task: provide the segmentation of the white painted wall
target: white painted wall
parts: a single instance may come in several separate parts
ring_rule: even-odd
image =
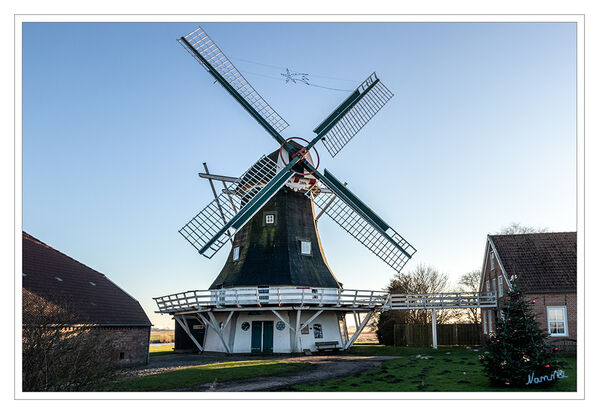
[[[273,353],[292,353],[291,344],[293,337],[293,332],[287,324],[282,331],[276,330],[276,323],[281,320],[271,311],[258,311],[261,313],[251,315],[247,312],[240,312],[236,322],[234,317],[225,329],[223,336],[228,343],[233,323],[235,323],[235,336],[231,350],[234,353],[251,353],[251,325],[252,321],[273,321]],[[298,339],[300,352],[306,349],[317,351],[315,341],[338,341],[340,347],[343,344],[338,322],[338,311],[330,309],[323,312],[314,320],[310,323],[308,333],[304,335],[300,334]],[[227,352],[218,336],[212,328],[208,327],[206,333],[205,350],[211,352]],[[278,313],[295,327],[295,319],[296,311],[279,311]],[[318,323],[322,325],[323,338],[315,339],[313,325]],[[302,311],[300,320],[302,324],[312,317],[317,311]],[[229,312],[214,312],[217,322],[226,322]],[[241,330],[242,322],[249,322],[250,328],[246,331]]]

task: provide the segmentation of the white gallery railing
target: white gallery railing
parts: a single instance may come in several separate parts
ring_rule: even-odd
[[[236,288],[212,290],[193,290],[154,298],[158,306],[159,313],[172,313],[205,309],[210,308],[266,306],[305,306],[367,308],[385,310],[462,308],[497,307],[496,295],[492,292],[452,293],[426,294],[390,294],[384,291],[359,290],[303,287],[271,287],[269,288]]]

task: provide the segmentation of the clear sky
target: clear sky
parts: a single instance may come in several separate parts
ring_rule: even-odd
[[[462,273],[481,268],[486,235],[512,222],[569,232],[576,229],[576,50],[575,23],[206,23],[202,25],[263,97],[292,125],[282,135],[313,138],[312,130],[350,93],[287,83],[280,74],[285,68],[309,74],[313,83],[331,88],[352,90],[374,70],[395,96],[334,160],[320,144],[321,168],[327,168],[419,250],[403,270],[410,271],[420,262],[437,268],[456,281]],[[23,35],[23,230],[104,274],[139,300],[157,327],[173,326],[168,318],[155,316],[154,296],[207,287],[217,275],[228,254],[228,246],[210,260],[202,257],[176,231],[213,198],[208,184],[197,176],[205,160],[213,173],[238,176],[260,156],[279,148],[272,138],[175,41],[198,26],[192,23],[24,23]],[[391,269],[326,217],[318,222],[323,246],[332,271],[347,288],[381,289],[394,274]]]

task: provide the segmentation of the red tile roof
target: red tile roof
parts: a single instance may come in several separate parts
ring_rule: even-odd
[[[576,232],[559,232],[557,233],[540,233],[505,235],[493,235],[489,236],[496,248],[500,260],[508,276],[516,274],[519,287],[528,292],[576,291],[577,275],[577,245]]]
[[[138,301],[133,298],[102,274],[94,270],[51,247],[23,231],[23,289],[36,294],[48,300],[68,301],[82,323],[91,323],[103,325],[111,325],[150,326],[151,323]]]

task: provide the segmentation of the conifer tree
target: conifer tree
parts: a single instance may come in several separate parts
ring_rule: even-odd
[[[506,299],[506,304],[501,310],[501,315],[496,324],[496,332],[490,334],[488,341],[484,348],[484,354],[480,356],[485,372],[493,385],[504,387],[543,386],[549,386],[555,384],[564,365],[558,358],[558,348],[547,344],[548,335],[540,328],[531,304],[535,302],[527,300],[514,281],[511,289]],[[533,381],[528,385],[532,378],[543,379],[537,382]]]

